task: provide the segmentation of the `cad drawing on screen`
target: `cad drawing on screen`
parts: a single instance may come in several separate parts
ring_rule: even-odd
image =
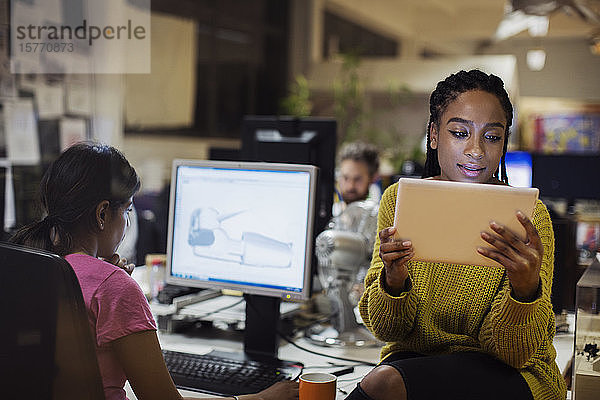
[[[191,218],[188,239],[188,244],[193,248],[193,252],[196,256],[232,262],[251,266],[269,268],[291,268],[293,256],[293,243],[280,241],[259,233],[243,231],[240,240],[235,239],[233,234],[227,231],[223,226],[221,222],[237,216],[250,210],[239,210],[223,214],[212,207],[194,209]]]

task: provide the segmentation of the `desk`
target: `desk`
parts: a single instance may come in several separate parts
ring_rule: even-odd
[[[193,353],[206,353],[214,349],[232,352],[239,352],[243,351],[242,334],[235,332],[222,330],[215,328],[204,328],[196,334],[186,334],[158,332],[159,340],[163,349]],[[330,362],[341,365],[351,364],[352,363],[309,353],[299,349],[288,343],[282,342],[279,349],[279,359],[299,361],[305,364],[305,372],[331,372],[343,368],[339,366],[329,366]],[[362,348],[334,348],[315,345],[302,337],[296,340],[297,344],[313,351],[330,355],[370,362],[378,362],[380,347]],[[371,370],[371,366],[360,365],[355,367],[354,373],[338,377],[338,388],[348,393],[353,390],[362,377]],[[215,396],[184,390],[179,390],[183,396],[199,398],[206,398]],[[129,385],[126,386],[127,395],[130,400],[137,400]],[[338,390],[336,400],[343,400],[347,395]]]

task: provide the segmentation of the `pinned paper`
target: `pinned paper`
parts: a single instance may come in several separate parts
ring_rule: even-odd
[[[15,100],[8,100],[4,102],[5,129],[7,150],[7,158],[12,164],[29,165],[37,165],[40,161],[40,153],[37,127],[35,119],[33,103],[32,99],[17,99]]]
[[[60,119],[59,128],[60,147],[62,151],[74,144],[80,142],[87,140],[87,131],[86,122],[84,119],[66,118]]]

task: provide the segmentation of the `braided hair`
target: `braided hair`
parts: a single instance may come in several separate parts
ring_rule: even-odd
[[[441,117],[448,105],[463,93],[474,90],[481,90],[494,95],[498,98],[506,116],[506,125],[500,169],[500,177],[497,170],[493,176],[505,183],[508,184],[505,161],[509,135],[509,129],[512,123],[513,115],[513,108],[503,82],[500,78],[492,74],[487,74],[479,70],[474,69],[469,71],[460,71],[447,77],[445,80],[439,82],[430,97],[430,112],[429,121],[427,127],[427,145],[426,160],[424,170],[422,177],[425,178],[439,175],[441,171],[438,160],[437,149],[431,148],[430,141],[430,133],[432,124],[439,128]]]

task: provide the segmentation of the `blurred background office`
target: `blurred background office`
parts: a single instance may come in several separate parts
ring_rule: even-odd
[[[142,189],[135,202],[138,219],[137,263],[143,262],[145,253],[164,252],[171,162],[176,158],[207,159],[240,159],[245,115],[289,115],[302,118],[329,117],[337,121],[336,149],[351,141],[369,142],[379,148],[382,190],[400,175],[417,175],[423,159],[428,96],[439,79],[460,69],[480,68],[503,78],[516,109],[516,122],[512,131],[509,152],[521,152],[520,170],[525,176],[525,185],[538,185],[554,216],[557,245],[554,297],[555,311],[574,310],[575,283],[597,250],[600,234],[600,184],[598,180],[600,145],[600,1],[492,0],[460,0],[449,2],[434,0],[194,0],[152,0],[150,11],[150,73],[72,74],[67,72],[47,74],[11,73],[8,36],[12,3],[50,23],[59,24],[74,11],[69,0],[1,1],[0,6],[0,99],[1,103],[0,174],[4,228],[6,233],[36,218],[35,193],[42,172],[66,145],[82,139],[101,140],[122,149],[142,177]],[[53,10],[51,14],[39,12],[41,6]],[[129,7],[137,2],[121,0]]]

